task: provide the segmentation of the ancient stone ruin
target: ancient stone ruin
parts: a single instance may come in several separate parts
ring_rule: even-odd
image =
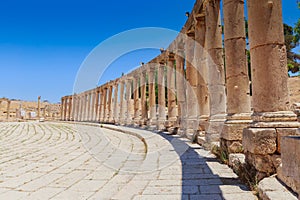
[[[249,39],[251,62],[251,86],[248,71],[246,48],[244,1],[240,0],[223,0],[224,26],[224,47],[222,43],[222,29],[220,15],[220,0],[197,0],[193,9],[186,23],[178,36],[166,50],[162,49],[161,54],[149,62],[142,65],[137,69],[117,79],[85,92],[62,97],[61,102],[61,112],[62,120],[67,121],[110,123],[121,125],[141,127],[147,129],[162,131],[169,131],[175,134],[180,134],[208,148],[220,145],[221,151],[228,155],[234,153],[244,153],[246,162],[255,172],[255,177],[259,180],[278,172],[280,178],[297,193],[300,189],[300,135],[299,129],[300,124],[297,120],[297,116],[290,108],[289,99],[286,50],[284,43],[281,0],[247,0],[249,31]]]

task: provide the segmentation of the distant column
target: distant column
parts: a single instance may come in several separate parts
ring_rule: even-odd
[[[149,78],[149,108],[150,112],[149,121],[149,125],[148,123],[149,128],[153,129],[155,127],[156,129],[156,124],[157,120],[156,115],[156,103],[155,86],[155,67],[150,65],[148,74]]]
[[[198,73],[196,74],[198,75],[197,86],[198,90],[197,95],[199,111],[200,119],[199,123],[200,127],[200,132],[201,130],[203,134],[206,129],[207,129],[208,121],[210,113],[209,108],[209,104],[208,79],[208,70],[209,72],[207,61],[207,55],[205,39],[206,37],[206,32],[205,13],[199,13],[195,18],[195,43],[196,41],[194,56],[195,54],[194,60],[194,64],[196,68]]]
[[[166,110],[165,85],[165,61],[161,61],[159,64],[158,69],[158,114],[157,129],[160,130],[164,130],[165,128],[164,124],[166,120]]]
[[[120,80],[120,108],[119,123],[120,125],[124,125],[125,123],[125,113],[127,108],[126,107],[126,102],[124,100],[124,80],[122,80],[124,79]]]
[[[99,118],[99,99],[100,101],[99,96],[100,92],[98,86],[95,90],[95,112],[94,110],[95,114],[93,120],[95,123]]]
[[[73,95],[73,99],[72,106],[73,104],[72,109],[72,121],[76,121],[76,116],[77,102],[77,95],[75,94]]]
[[[38,96],[38,111],[37,115],[39,115],[36,117],[40,118],[40,104],[41,96]]]
[[[119,124],[119,111],[118,106],[119,108],[118,104],[119,106],[118,101],[118,93],[119,83],[116,81],[114,85],[114,106],[113,104],[114,112],[113,111],[114,115],[113,123],[117,124],[118,122]]]
[[[180,130],[179,129],[180,134],[184,134],[186,127],[185,118],[186,120],[186,87],[185,74],[184,65],[185,61],[185,57],[184,48],[183,50],[184,45],[182,42],[178,42],[177,46],[177,50],[175,58],[176,60],[176,85],[177,91],[178,111],[178,117],[177,122],[179,126]]]
[[[140,90],[139,83],[139,74],[135,74],[135,76],[133,78],[133,88],[134,104],[134,123],[137,127],[139,125],[140,119],[140,108],[141,110],[139,95],[139,88]]]
[[[107,90],[106,86],[103,90],[103,116],[102,121],[105,122],[106,122],[107,116]]]
[[[10,108],[11,100],[7,100],[7,119],[9,119],[10,115]]]
[[[132,102],[131,98],[132,92],[132,82],[131,78],[127,78],[129,79],[126,79],[126,94],[127,112],[126,121],[126,125],[131,125],[132,123],[132,114],[131,112],[132,108],[132,104],[131,106]]]
[[[108,111],[107,122],[110,122],[110,124],[113,120],[113,116],[112,103],[112,99],[113,85],[111,85],[113,84],[109,85],[108,90],[108,103],[107,101]]]
[[[70,121],[71,120],[72,112],[72,95],[68,97],[69,101],[68,99],[68,116],[67,120]]]
[[[186,38],[185,44],[186,62],[186,99],[187,113],[186,126],[187,124],[186,135],[188,139],[194,140],[198,129],[198,124],[199,124],[198,120],[199,110],[197,96],[198,89],[197,87],[198,77],[198,73],[196,68],[193,64],[195,44],[195,33],[193,32],[188,32]]]
[[[68,98],[66,95],[64,102],[64,121],[68,120],[67,119],[67,115],[68,105]]]
[[[140,125],[142,126],[146,125],[146,121],[148,120],[147,103],[146,92],[146,71],[142,71],[142,73],[140,75],[141,92],[141,116]]]
[[[61,100],[61,108],[60,106],[61,112],[61,120],[64,120],[64,97],[62,97]],[[1,106],[1,101],[0,104]]]
[[[176,98],[175,93],[176,93],[175,82],[175,75],[174,71],[175,63],[174,55],[173,53],[169,53],[168,57],[167,70],[167,78],[168,104],[168,121],[166,128],[173,128],[176,122],[177,118]]]

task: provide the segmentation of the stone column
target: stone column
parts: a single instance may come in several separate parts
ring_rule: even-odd
[[[120,125],[124,125],[125,123],[125,113],[127,109],[126,106],[127,105],[124,99],[124,80],[120,80],[120,108],[119,123]]]
[[[77,103],[77,95],[75,94],[73,95],[73,99],[72,106],[73,104],[72,109],[72,118],[71,116],[73,122],[74,120],[75,122],[76,117],[76,113]]]
[[[141,92],[141,117],[140,124],[143,128],[143,126],[147,124],[146,123],[148,119],[147,105],[146,90],[146,71],[142,71],[142,73],[140,75]]]
[[[195,18],[195,41],[194,64],[197,70],[197,86],[198,90],[197,91],[197,95],[199,111],[199,117],[200,133],[204,135],[208,125],[208,119],[210,114],[209,111],[209,103],[208,80],[208,72],[207,59],[207,55],[205,40],[206,30],[205,17],[205,13],[199,13]]]
[[[158,107],[158,115],[157,126],[157,130],[159,130],[161,131],[165,129],[164,122],[165,124],[166,118],[166,111],[165,90],[165,61],[161,61],[159,64],[158,69]]]
[[[113,85],[111,85],[113,84],[109,85],[108,90],[108,98],[107,102],[108,100],[107,105],[108,114],[107,117],[107,122],[111,123],[113,120],[113,116],[112,103],[112,99]]]
[[[281,0],[247,0],[248,10],[250,51],[251,58],[252,80],[252,89],[253,93],[252,98],[254,112],[252,116],[253,122],[250,126],[250,128],[244,129],[243,136],[243,144],[246,155],[246,162],[256,168],[258,180],[270,174],[276,173],[277,164],[273,160],[277,159],[280,152],[279,144],[282,136],[289,135],[294,135],[299,127],[296,116],[292,111],[289,111],[289,95],[287,82],[288,78],[287,69],[287,59],[286,50],[283,32],[282,17],[282,9]]]
[[[251,121],[250,114],[251,110],[250,105],[250,90],[248,72],[247,60],[245,51],[246,47],[245,27],[244,14],[244,2],[240,0],[223,0],[224,22],[224,28],[226,72],[227,105],[227,119],[223,130],[221,134],[221,148],[226,153],[243,153],[242,140],[243,129],[246,128]]]
[[[95,108],[94,112],[95,112],[93,120],[95,123],[99,118],[99,96],[100,92],[98,86],[95,90]]]
[[[193,64],[194,53],[195,43],[194,36],[195,38],[195,33],[192,31],[187,33],[186,41],[185,42],[186,64],[186,92],[187,116],[186,122],[187,128],[185,133],[187,138],[194,141],[196,136],[199,124],[198,119],[199,110],[198,105],[197,94],[198,90],[197,85],[197,78],[198,80],[197,74],[197,70]]]
[[[185,54],[183,48],[184,44],[182,42],[178,42],[177,46],[177,50],[175,58],[176,60],[176,86],[177,92],[178,110],[178,114],[177,125],[179,128],[179,132],[182,136],[186,129],[186,122],[185,124],[186,116],[186,86],[184,66],[185,60]]]
[[[6,116],[7,120],[8,120],[10,116],[10,108],[11,100],[7,100],[7,118]]]
[[[118,99],[118,92],[119,84],[117,81],[114,86],[114,103],[113,108],[114,106],[114,117],[113,122],[114,124],[118,124],[119,123],[118,119],[119,121],[119,111],[118,106],[119,108]]]
[[[132,123],[132,112],[131,114],[132,107],[131,103],[132,103],[131,97],[132,93],[132,82],[131,78],[127,78],[129,79],[126,79],[126,96],[127,110],[126,121],[126,125],[131,125]]]
[[[109,89],[105,87],[103,90],[103,115],[102,122],[106,122],[107,118],[107,89]]]
[[[60,106],[61,112],[61,120],[64,120],[64,100],[65,100],[63,96],[61,99],[61,108]],[[1,106],[1,101],[0,104]]]
[[[222,131],[224,125],[226,110],[226,102],[225,85],[224,70],[223,55],[222,36],[222,32],[220,20],[220,0],[210,0],[206,5],[205,10],[206,8],[206,35],[205,39],[208,55],[208,70],[209,68],[208,77],[208,84],[210,104],[210,113],[209,126],[205,137],[207,144],[207,148],[210,148],[213,143],[220,141],[220,135]]]
[[[68,98],[66,95],[64,102],[64,121],[67,121],[67,117],[68,105]]]
[[[40,118],[40,104],[41,96],[38,96],[38,110],[37,117]]]
[[[72,112],[72,96],[69,96],[68,99],[68,116],[67,120],[70,121],[71,120]]]
[[[100,123],[103,122],[104,110],[104,90],[101,86],[100,91],[100,99],[99,114],[99,121]]]
[[[91,117],[92,103],[91,105],[92,97],[92,91],[88,91],[87,98],[87,110],[86,121],[90,121]]]
[[[175,71],[174,69],[175,65],[175,61],[174,54],[170,52],[169,51],[167,66],[167,83],[168,107],[168,120],[166,124],[166,128],[170,131],[169,132],[173,131],[174,126],[177,120],[177,114],[176,99],[175,92],[176,94],[175,81]]]
[[[155,66],[151,66],[150,65],[148,74],[149,76],[148,80],[149,82],[149,109],[150,113],[148,125],[150,129],[155,129],[156,127],[157,118],[156,115],[156,103],[155,86]]]
[[[140,75],[136,74],[133,79],[133,88],[134,104],[134,124],[135,126],[139,126],[140,118],[140,108],[141,110],[139,95],[139,76]]]

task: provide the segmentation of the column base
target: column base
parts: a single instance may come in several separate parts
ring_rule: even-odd
[[[195,143],[198,136],[199,122],[199,120],[198,120],[194,117],[195,118],[186,119],[186,125],[185,136],[190,140]]]
[[[157,121],[157,125],[156,129],[159,131],[166,131],[165,124],[166,120],[164,119],[158,119]]]
[[[283,111],[285,112],[255,113],[251,116],[254,122],[250,124],[250,127],[243,130],[243,146],[245,151],[246,157],[246,162],[255,169],[261,178],[274,174],[277,170],[281,163],[281,152],[280,148],[281,138],[288,135],[299,135],[300,133],[297,131],[300,126],[296,116],[293,112],[287,111]]]
[[[223,130],[221,134],[221,139],[220,143],[221,147],[221,150],[227,154],[234,153],[243,153],[242,139],[243,137],[243,129],[248,127],[252,121],[251,118],[251,114],[249,113],[244,113],[242,114],[228,115]]]
[[[220,142],[220,137],[223,130],[225,121],[226,119],[226,115],[224,114],[220,114],[218,115],[210,116],[210,118],[208,122],[208,127],[205,135],[205,139],[207,143],[205,146],[209,150],[213,143]]]

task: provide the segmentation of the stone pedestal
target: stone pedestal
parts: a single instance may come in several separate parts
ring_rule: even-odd
[[[298,193],[299,199],[300,197],[300,136],[290,136],[288,137],[284,137],[281,139],[282,145],[281,160],[282,158],[282,166],[278,172],[278,178],[282,181],[288,186],[293,189],[294,192]],[[300,135],[300,131],[299,129],[299,133]]]
[[[263,178],[270,175],[275,174],[281,162],[279,161],[281,150],[281,138],[287,135],[297,135],[299,124],[296,120],[296,117],[294,113],[290,111],[282,111],[280,112],[257,113],[252,116],[252,118],[254,121],[249,128],[244,129],[243,136],[243,146],[245,150],[246,154],[246,162],[253,166],[257,172],[258,177]]]

